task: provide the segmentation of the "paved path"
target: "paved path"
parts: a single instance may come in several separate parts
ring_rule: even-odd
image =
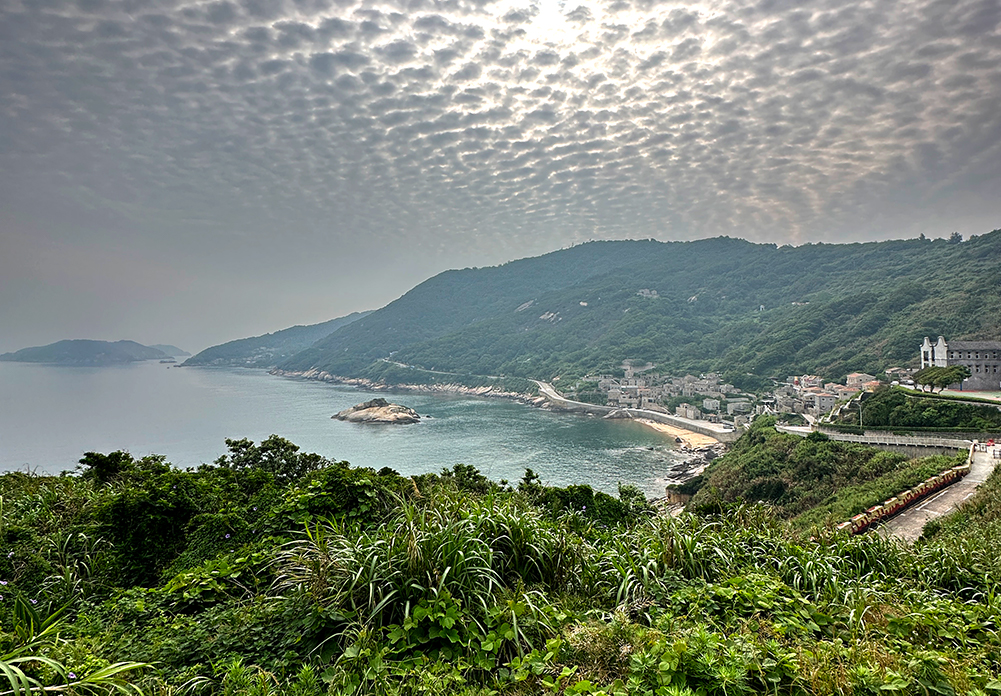
[[[989,448],[987,452],[974,452],[970,473],[959,481],[934,494],[929,498],[909,508],[877,528],[877,533],[883,536],[893,536],[912,542],[919,538],[926,522],[951,512],[976,492],[977,487],[988,478],[997,462]]]

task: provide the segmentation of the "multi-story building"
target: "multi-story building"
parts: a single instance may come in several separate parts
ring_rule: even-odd
[[[934,344],[926,336],[920,349],[921,367],[948,367],[956,365],[965,365],[972,374],[959,386],[965,390],[998,391],[1001,387],[1001,341],[947,341],[940,335]]]
[[[821,415],[830,412],[835,405],[838,399],[837,396],[827,393],[822,392],[813,394],[814,403],[813,406],[815,415]]]

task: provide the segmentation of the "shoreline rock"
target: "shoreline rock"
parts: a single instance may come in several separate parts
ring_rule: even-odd
[[[341,411],[334,415],[332,419],[350,422],[384,424],[412,424],[420,421],[420,415],[412,409],[398,404],[393,404],[382,398],[376,398]]]

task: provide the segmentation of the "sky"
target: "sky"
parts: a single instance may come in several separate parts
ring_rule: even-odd
[[[211,0],[1,0],[0,5],[0,352],[76,337],[173,344],[194,352],[215,343],[382,306],[443,269],[497,264],[595,239],[687,240],[724,235],[780,244],[982,234],[1001,226],[1001,4],[1000,0],[752,1],[661,2],[652,0]]]

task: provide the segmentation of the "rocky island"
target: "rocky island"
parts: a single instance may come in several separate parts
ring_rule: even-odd
[[[331,417],[334,419],[351,422],[364,423],[410,424],[419,422],[420,417],[416,411],[405,406],[393,404],[382,398],[377,398],[344,410]]]

